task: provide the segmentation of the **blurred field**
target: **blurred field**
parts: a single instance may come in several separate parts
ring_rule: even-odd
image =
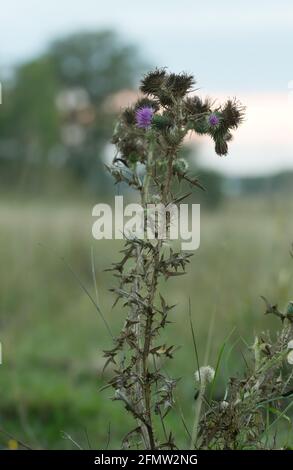
[[[111,311],[112,296],[108,290],[114,282],[110,274],[102,271],[118,258],[119,242],[95,242],[91,236],[91,210],[95,200],[79,203],[51,203],[47,201],[7,201],[3,198],[0,207],[1,226],[0,235],[0,339],[3,351],[3,363],[0,367],[1,404],[0,409],[0,427],[35,448],[74,448],[73,443],[61,437],[64,430],[83,447],[101,448],[105,447],[110,436],[109,448],[118,447],[121,440],[133,423],[125,414],[120,403],[109,400],[111,390],[97,392],[112,374],[110,370],[101,377],[103,365],[102,350],[111,347],[111,340],[90,301],[60,257],[64,257],[88,289],[94,294],[91,263],[91,252],[93,248],[100,305],[113,329],[118,332],[124,313],[119,305]],[[218,351],[225,337],[235,328],[228,345],[226,358],[221,371],[218,392],[220,396],[227,373],[236,373],[245,368],[245,361],[241,354],[241,336],[250,342],[255,331],[270,328],[274,331],[278,326],[277,320],[264,317],[260,294],[279,302],[282,308],[292,296],[293,263],[288,253],[293,236],[292,204],[284,199],[235,200],[228,203],[218,211],[202,214],[202,235],[201,246],[194,256],[187,276],[164,284],[162,288],[169,303],[178,305],[171,315],[176,324],[168,327],[168,342],[182,345],[168,369],[175,377],[183,377],[178,386],[178,400],[189,424],[193,403],[195,362],[188,320],[188,294],[191,296],[192,312],[201,362],[203,363],[209,328],[211,328],[211,351],[208,363],[215,366]],[[184,428],[175,412],[170,418],[171,424],[175,423],[180,442],[185,442]],[[4,446],[8,438],[0,433],[0,444]]]

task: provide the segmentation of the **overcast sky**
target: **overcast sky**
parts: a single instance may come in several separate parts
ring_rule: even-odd
[[[136,43],[150,64],[166,66],[175,71],[185,70],[194,73],[203,91],[209,94],[217,93],[242,96],[246,101],[254,127],[249,123],[240,136],[241,147],[235,143],[232,157],[221,166],[227,173],[256,173],[289,167],[293,168],[292,131],[293,100],[288,100],[290,83],[293,79],[292,47],[293,43],[293,0],[236,0],[211,0],[206,2],[195,0],[149,0],[145,2],[134,1],[94,0],[10,0],[1,6],[0,51],[0,65],[9,65],[28,58],[44,49],[51,40],[61,35],[78,30],[95,30],[101,28],[114,28],[121,33],[124,40]],[[244,162],[243,155],[250,155]],[[206,158],[213,166],[213,159]],[[203,155],[210,151],[208,146]],[[266,138],[271,142],[268,146]]]

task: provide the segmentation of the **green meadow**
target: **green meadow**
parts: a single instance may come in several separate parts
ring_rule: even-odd
[[[111,400],[113,389],[101,389],[111,377],[111,368],[104,370],[103,349],[111,349],[112,341],[86,290],[95,298],[113,331],[118,332],[123,322],[124,312],[120,303],[112,310],[114,298],[109,288],[116,284],[112,274],[105,271],[111,262],[118,260],[121,241],[95,241],[91,234],[93,201],[60,201],[16,199],[10,200],[3,198],[0,203],[0,339],[2,346],[2,364],[0,368],[0,447],[6,447],[10,435],[34,448],[66,449],[80,446],[84,448],[117,448],[125,434],[136,426],[118,402]],[[189,442],[181,419],[190,427],[194,401],[196,364],[189,322],[189,295],[191,304],[191,313],[201,365],[207,363],[215,367],[220,349],[225,342],[225,349],[220,367],[216,393],[220,399],[224,394],[226,377],[245,371],[248,358],[245,343],[251,344],[255,333],[270,328],[273,335],[279,326],[277,319],[264,316],[263,295],[283,308],[292,297],[293,279],[293,261],[289,254],[293,233],[292,204],[286,198],[230,199],[216,211],[202,211],[200,248],[193,254],[187,275],[162,283],[163,294],[169,304],[176,304],[170,315],[171,323],[167,329],[168,343],[179,345],[173,360],[165,365],[167,372],[179,379],[175,411],[169,415],[169,424],[175,429],[180,443]],[[282,429],[285,434],[287,429],[285,424]]]

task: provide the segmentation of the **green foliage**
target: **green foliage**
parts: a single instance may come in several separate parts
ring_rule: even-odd
[[[23,143],[23,150],[26,151],[29,158],[30,145],[36,145],[35,152],[48,152],[51,147],[58,141],[59,135],[59,118],[55,103],[58,90],[58,84],[53,65],[48,57],[44,56],[31,62],[21,66],[16,74],[14,86],[14,96],[11,96],[13,107],[13,117],[14,126],[9,130]]]

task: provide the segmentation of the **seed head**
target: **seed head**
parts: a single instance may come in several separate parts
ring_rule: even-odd
[[[220,404],[220,407],[223,412],[225,410],[229,407],[229,403],[227,401],[223,400]]]
[[[210,366],[204,366],[200,368],[200,370],[195,372],[195,380],[197,381],[201,381],[205,383],[209,383],[213,381],[215,374],[215,370]]]

